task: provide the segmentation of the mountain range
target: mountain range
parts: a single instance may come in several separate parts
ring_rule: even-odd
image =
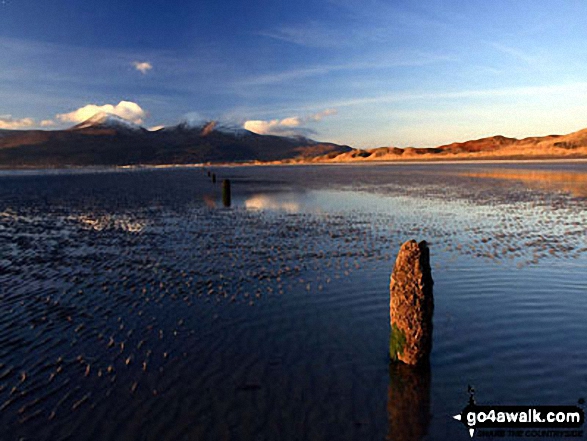
[[[177,125],[150,131],[139,125],[112,114],[98,113],[87,120],[66,130],[0,130],[0,168],[87,166],[110,166],[213,163],[294,163],[429,160],[480,159],[587,158],[587,129],[565,135],[553,135],[520,139],[496,136],[431,148],[415,148],[381,147],[367,150],[355,149],[345,145],[317,141],[302,137],[289,137],[257,134],[244,129],[213,121],[198,123],[183,122]]]
[[[277,161],[294,158],[299,160],[334,153],[351,152],[351,147],[319,142],[303,137],[287,137],[257,134],[238,127],[221,124],[215,121],[193,124],[187,122],[153,131],[147,130],[141,126],[112,114],[98,113],[87,120],[66,130],[0,130],[0,167],[6,168],[21,167],[102,166],[173,164],[184,164],[217,162]]]

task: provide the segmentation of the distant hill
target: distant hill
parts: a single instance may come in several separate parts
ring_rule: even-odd
[[[328,143],[323,143],[300,137],[283,137],[257,134],[238,127],[232,127],[213,122],[195,125],[186,122],[154,131],[149,131],[138,125],[114,115],[100,113],[69,129],[48,131],[42,130],[0,130],[0,167],[6,168],[19,167],[59,167],[68,166],[181,164],[211,162],[276,161],[287,159],[307,160],[312,157],[351,151],[351,147]]]
[[[356,150],[339,153],[331,153],[309,159],[310,162],[348,162],[371,161],[437,160],[484,159],[508,159],[587,158],[587,129],[565,135],[553,135],[520,139],[496,136],[445,145],[433,148],[412,148],[382,147],[364,150]]]

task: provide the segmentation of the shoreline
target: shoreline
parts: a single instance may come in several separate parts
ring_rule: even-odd
[[[96,172],[121,170],[161,169],[215,167],[233,168],[240,167],[264,167],[273,166],[277,167],[292,166],[375,166],[392,165],[396,166],[409,165],[446,165],[469,164],[550,164],[587,163],[587,157],[573,158],[547,158],[543,157],[533,158],[514,158],[492,159],[487,158],[471,159],[467,158],[455,159],[419,159],[351,161],[328,162],[324,161],[292,162],[269,162],[215,163],[161,164],[111,165],[67,165],[51,167],[36,167],[32,166],[18,167],[0,167],[0,174],[7,172],[62,171],[72,171],[77,170],[81,171]]]
[[[377,160],[361,161],[317,162],[267,163],[250,163],[236,164],[232,163],[214,164],[204,164],[204,166],[222,166],[227,167],[250,166],[327,166],[331,165],[340,166],[348,166],[395,165],[435,165],[472,163],[473,164],[497,164],[504,163],[509,164],[532,163],[587,163],[587,157],[579,158],[535,158],[513,159],[508,158],[500,159],[436,159],[420,160],[416,159],[412,160]]]

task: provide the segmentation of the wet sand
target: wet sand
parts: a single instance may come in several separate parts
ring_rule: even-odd
[[[466,383],[475,383],[480,399],[489,403],[573,404],[586,389],[586,281],[583,272],[587,258],[585,196],[559,184],[587,174],[583,164],[566,164],[533,175],[546,185],[535,186],[522,179],[503,179],[503,170],[455,166],[267,167],[217,168],[214,172],[233,181],[233,207],[221,208],[220,185],[213,186],[201,169],[184,169],[3,173],[0,177],[0,298],[4,309],[0,319],[0,426],[7,439],[293,439],[383,439],[399,429],[389,418],[399,412],[393,397],[425,413],[403,423],[404,433],[435,439],[469,439],[462,426],[449,418],[466,404]],[[389,369],[387,358],[389,274],[400,243],[413,237],[430,241],[436,294],[435,339],[429,376],[413,378]],[[419,385],[415,395],[402,396],[396,383],[398,376]],[[557,177],[548,186],[549,170]]]

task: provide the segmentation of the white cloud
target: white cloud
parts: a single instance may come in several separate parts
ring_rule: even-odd
[[[285,127],[296,127],[300,126],[301,122],[300,118],[296,116],[297,117],[290,117],[283,119],[279,121],[279,125]]]
[[[307,119],[316,121],[320,121],[325,117],[337,114],[337,110],[333,108],[329,109],[327,109],[321,112],[316,113],[316,114],[308,116]]]
[[[42,120],[40,124],[42,128],[43,127],[46,127],[55,125],[55,122],[52,120]]]
[[[150,62],[140,62],[136,61],[132,63],[136,70],[142,72],[140,73],[145,74],[154,67],[152,65]]]
[[[137,104],[129,101],[121,101],[116,105],[108,104],[102,105],[88,104],[76,110],[69,113],[55,115],[57,119],[62,122],[73,123],[79,123],[85,121],[98,113],[103,112],[110,113],[138,124],[142,124],[143,120],[146,116],[146,112]]]
[[[245,129],[258,134],[262,134],[284,136],[305,136],[317,133],[313,129],[302,126],[307,123],[318,122],[326,117],[337,113],[337,109],[327,109],[323,111],[302,117],[296,116],[288,117],[283,119],[263,120],[248,120],[242,125]]]
[[[199,112],[193,111],[186,114],[185,113],[184,121],[189,124],[195,126],[199,125],[203,125],[208,122],[215,120],[216,119],[209,116],[210,115],[205,115]]]
[[[0,115],[0,129],[17,130],[17,129],[28,128],[35,125],[35,121],[31,118],[27,118],[15,119],[10,115]]]
[[[156,131],[164,128],[166,126],[162,125],[158,125],[150,127],[147,129],[150,131]]]
[[[291,117],[280,120],[276,119],[267,121],[263,120],[249,120],[244,123],[243,128],[252,132],[263,135],[293,136],[297,134],[301,134],[298,128],[300,122],[298,117]]]

